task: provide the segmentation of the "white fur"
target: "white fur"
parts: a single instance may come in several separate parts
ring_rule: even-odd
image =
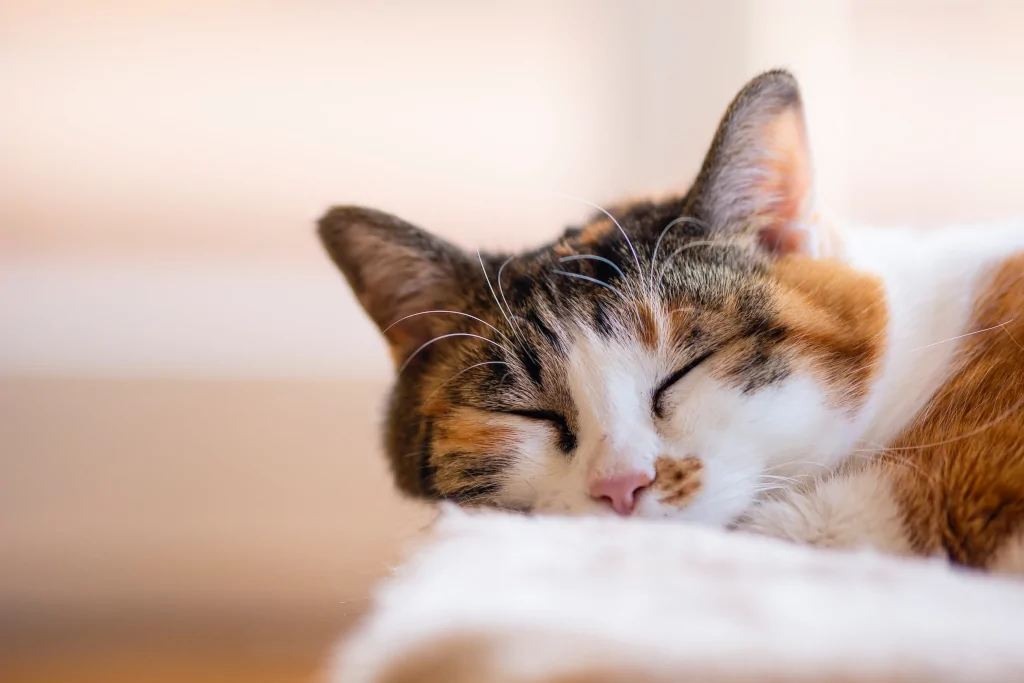
[[[996,573],[1024,576],[1024,531],[1020,531],[1012,538],[1002,546],[988,568]]]
[[[1024,224],[956,226],[935,232],[887,228],[848,227],[839,231],[847,262],[853,267],[880,276],[885,287],[888,318],[886,353],[866,407],[862,412],[862,449],[884,447],[912,420],[947,377],[956,360],[964,335],[977,331],[969,328],[980,281],[994,265],[1024,248]]]
[[[998,262],[1024,248],[1024,224],[970,226],[931,232],[853,227],[840,228],[828,241],[840,245],[838,255],[854,268],[882,278],[888,319],[884,351],[866,402],[855,413],[831,403],[824,388],[809,370],[799,368],[780,384],[747,394],[713,378],[714,356],[676,384],[665,396],[668,414],[660,420],[651,412],[651,395],[660,382],[684,362],[666,347],[651,351],[636,340],[616,341],[580,329],[573,341],[567,381],[578,412],[578,449],[569,462],[542,435],[522,441],[517,465],[506,479],[503,502],[545,512],[612,514],[607,504],[588,497],[588,480],[636,468],[653,476],[658,457],[698,457],[704,465],[701,491],[684,507],[662,504],[655,486],[638,495],[636,516],[669,517],[722,526],[746,515],[763,499],[762,491],[791,477],[793,499],[771,502],[745,523],[751,528],[775,536],[835,546],[868,545],[894,552],[906,552],[897,513],[886,484],[867,471],[854,475],[834,475],[843,462],[866,462],[909,424],[956,366],[964,337],[978,331],[969,328],[974,304],[985,273]],[[664,311],[659,311],[662,329],[669,327]],[[823,482],[817,488],[806,484],[816,478]]]
[[[870,548],[896,555],[911,555],[912,550],[903,532],[900,512],[892,495],[890,482],[873,469],[865,468],[858,471],[831,476],[819,483],[766,502],[754,508],[749,517],[738,525],[739,529],[793,541],[831,548]]]
[[[742,681],[844,681],[850,683],[1007,683],[1020,680],[1024,669],[1024,583],[955,570],[937,562],[891,558],[869,553],[816,551],[771,539],[685,525],[633,520],[509,516],[495,513],[476,516],[449,510],[435,531],[435,539],[376,592],[369,617],[340,651],[329,680],[341,683],[541,683],[564,681],[655,683],[738,683]]]
[[[655,461],[662,455],[674,458],[699,457],[704,465],[703,486],[691,504],[681,508],[661,503],[656,488],[640,494],[635,515],[650,517],[673,517],[723,526],[744,512],[757,496],[757,491],[778,481],[764,476],[809,476],[824,468],[831,468],[853,445],[850,417],[830,407],[825,391],[808,373],[796,375],[780,386],[749,394],[712,378],[713,358],[695,369],[666,393],[665,400],[671,409],[663,419],[657,419],[651,411],[651,397],[658,384],[683,363],[668,348],[652,352],[636,342],[619,342],[581,331],[575,340],[569,366],[568,382],[578,414],[578,448],[570,463],[550,445],[534,441],[520,446],[520,456],[507,482],[504,501],[511,506],[528,502],[535,511],[580,514],[610,514],[610,507],[589,497],[587,481],[630,469],[646,470],[653,478]],[[802,462],[792,454],[811,454],[814,462]]]

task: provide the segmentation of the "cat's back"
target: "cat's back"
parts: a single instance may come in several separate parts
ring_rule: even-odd
[[[946,557],[958,564],[1024,575],[1024,225],[953,228],[937,233],[864,229],[844,235],[848,258],[854,267],[874,273],[884,282],[887,304],[886,352],[872,392],[864,439],[840,472],[792,498],[761,506],[743,528],[803,542],[832,547],[870,546],[891,553]]]
[[[1024,224],[952,228],[936,237],[931,253],[926,246],[916,258],[937,257],[937,262],[926,267],[951,269],[936,277],[935,287],[948,289],[946,308],[941,292],[936,295],[935,315],[949,317],[949,324],[959,328],[954,338],[938,342],[948,346],[944,380],[912,421],[879,456],[880,466],[886,468],[901,509],[910,546],[921,554],[945,554],[958,563],[974,566],[990,566],[1020,561],[1019,571],[1024,571]]]

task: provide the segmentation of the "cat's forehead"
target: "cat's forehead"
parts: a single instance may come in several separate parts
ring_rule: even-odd
[[[694,300],[709,308],[724,309],[728,298],[758,287],[765,273],[764,256],[738,240],[712,235],[704,221],[685,213],[686,197],[657,202],[643,200],[602,209],[582,225],[567,228],[559,239],[540,248],[507,257],[494,257],[498,268],[498,287],[508,304],[557,310],[560,319],[568,315],[574,322],[607,329],[610,317],[622,313],[642,299],[654,304],[682,299]]]

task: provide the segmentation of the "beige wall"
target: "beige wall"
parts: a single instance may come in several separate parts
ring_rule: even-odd
[[[623,3],[529,2],[503,7],[475,2],[295,3],[273,5],[185,0],[171,3],[16,3],[7,9],[0,35],[7,63],[0,90],[14,106],[5,112],[7,138],[0,172],[7,178],[2,203],[8,253],[21,255],[94,254],[320,265],[308,225],[330,201],[387,206],[466,243],[521,245],[546,238],[554,225],[581,210],[552,193],[609,196],[637,182],[633,157],[652,153],[633,148],[637,97],[657,106],[651,90],[666,85],[633,78],[646,55],[637,53],[638,39],[646,38],[656,8],[628,9]],[[708,21],[680,21],[664,38],[661,57],[683,64],[713,46],[728,24],[713,11]],[[740,59],[734,59],[732,83],[717,89],[702,108],[688,101],[670,136],[688,143],[670,177],[682,183],[693,169],[699,150],[685,133],[687,121],[698,120],[705,131],[738,77]],[[686,13],[663,3],[661,10],[682,17]],[[710,21],[714,33],[697,30]]]
[[[794,67],[804,84],[823,198],[842,215],[878,221],[938,222],[1019,214],[1024,102],[1024,6],[1016,2],[656,2],[393,3],[45,2],[0,3],[0,478],[0,607],[298,612],[337,615],[342,600],[365,598],[368,584],[425,516],[392,494],[376,446],[377,407],[389,370],[382,345],[313,240],[312,222],[328,203],[353,202],[385,207],[468,245],[518,246],[537,242],[589,210],[558,193],[604,202],[624,194],[685,187],[729,97],[756,70],[780,64]]]

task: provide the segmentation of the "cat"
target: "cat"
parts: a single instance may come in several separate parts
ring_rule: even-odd
[[[470,253],[386,213],[359,207],[334,207],[318,223],[322,243],[385,338],[398,371],[387,409],[384,443],[398,489],[413,496],[538,513],[613,514],[676,519],[771,535],[803,543],[945,558],[956,564],[1008,572],[1024,572],[1024,225],[970,226],[928,232],[838,225],[825,220],[815,206],[811,161],[799,88],[792,74],[776,69],[752,79],[729,105],[696,179],[685,194],[655,201],[637,201],[604,211],[543,247],[513,255]]]

